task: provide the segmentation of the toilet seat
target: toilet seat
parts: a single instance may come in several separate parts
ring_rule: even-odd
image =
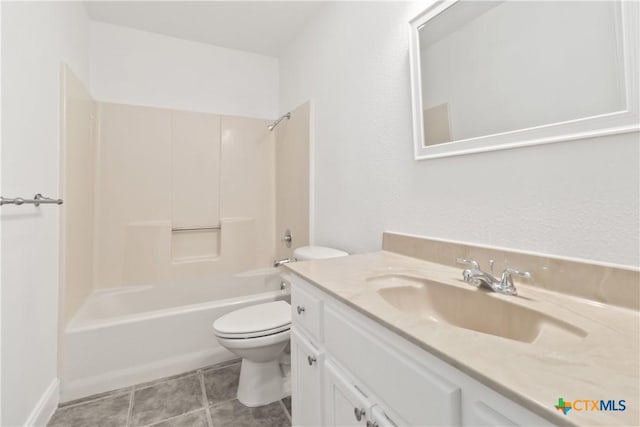
[[[258,338],[281,333],[282,332],[290,330],[291,325],[289,324],[270,330],[249,332],[243,333],[235,333],[237,334],[229,333],[224,333],[219,331],[214,328],[215,334],[217,337],[229,339],[241,339]]]
[[[230,338],[218,336],[215,338],[226,348],[233,351],[244,350],[273,345],[284,342],[288,342],[290,338],[290,330],[286,330],[274,334],[246,339]]]
[[[214,322],[213,326],[216,336],[228,339],[246,339],[262,337],[281,333],[290,329],[291,325],[291,309],[289,304],[284,301],[275,301],[251,306],[237,310],[220,317]]]

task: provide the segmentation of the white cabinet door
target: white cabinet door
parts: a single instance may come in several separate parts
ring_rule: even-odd
[[[370,414],[371,423],[366,427],[396,427],[398,426],[392,419],[388,417],[385,411],[378,405],[374,405],[371,409]],[[406,425],[406,423],[401,423],[402,425]]]
[[[344,372],[330,361],[325,364],[325,378],[324,382],[325,392],[325,416],[324,420],[326,426],[356,426],[360,427],[367,426],[368,414],[372,405],[368,398],[356,386]]]
[[[323,354],[298,332],[294,326],[291,333],[292,403],[292,420],[294,426],[322,426],[322,376]]]
[[[470,382],[468,387],[464,388],[465,392],[465,396],[462,415],[463,425],[472,427],[493,426],[534,426],[538,427],[551,426],[553,424],[512,401],[502,396],[480,384],[475,384]]]
[[[498,411],[481,401],[474,401],[473,403],[464,407],[463,420],[465,426],[481,427],[486,426],[493,426],[516,427],[522,424],[508,418]]]

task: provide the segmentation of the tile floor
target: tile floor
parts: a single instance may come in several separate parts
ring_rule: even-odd
[[[60,405],[48,425],[50,427],[140,427],[144,426],[165,427],[248,427],[252,426],[281,427],[291,427],[291,402],[290,398],[257,408],[248,408],[237,402],[236,395],[241,363],[237,360],[229,363],[212,366],[183,374],[88,397]]]

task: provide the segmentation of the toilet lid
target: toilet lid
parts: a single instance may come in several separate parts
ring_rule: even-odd
[[[291,309],[289,304],[284,301],[275,301],[251,306],[237,310],[222,316],[213,323],[213,327],[216,333],[227,336],[232,335],[240,335],[244,336],[251,335],[260,332],[260,335],[266,335],[268,331],[278,332],[289,328],[291,321]]]

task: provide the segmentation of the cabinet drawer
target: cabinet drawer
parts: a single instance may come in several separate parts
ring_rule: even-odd
[[[292,323],[306,331],[310,336],[319,342],[322,342],[322,313],[323,305],[322,301],[305,290],[302,287],[296,280],[293,283],[291,295],[292,319]]]
[[[350,370],[364,386],[373,391],[384,405],[400,415],[409,425],[444,425],[451,426],[460,425],[460,387],[393,349],[393,344],[384,341],[384,334],[374,334],[368,326],[364,326],[363,321],[345,310],[329,306],[325,308],[324,319],[325,343],[327,351]]]

